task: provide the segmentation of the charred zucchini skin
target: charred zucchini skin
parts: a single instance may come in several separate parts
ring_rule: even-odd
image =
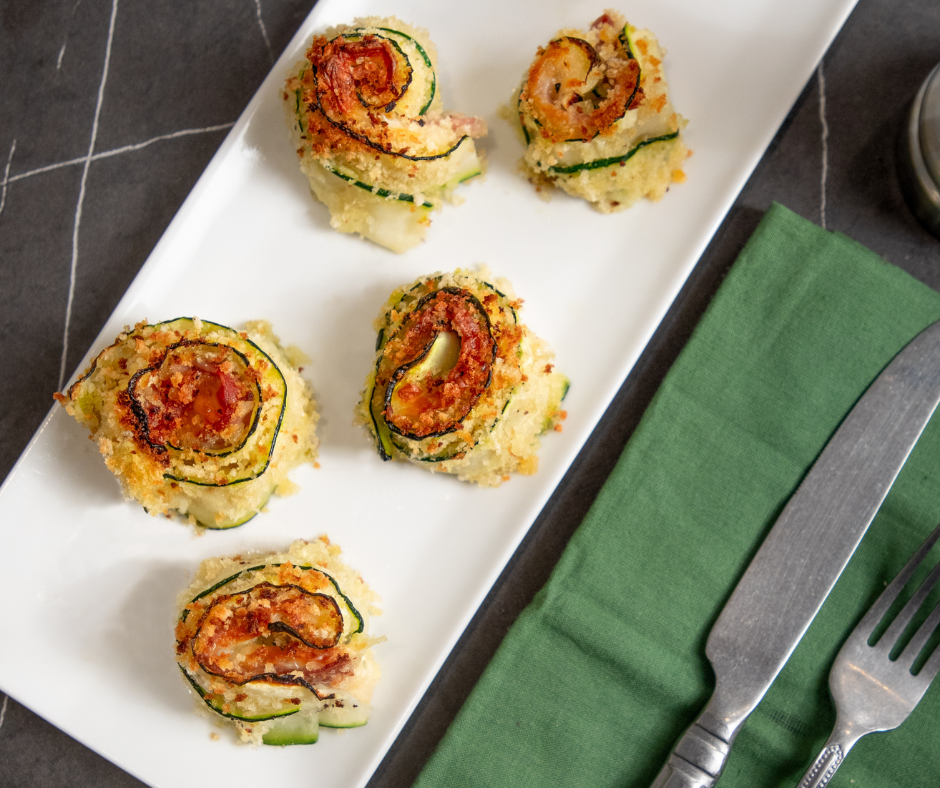
[[[628,110],[634,107],[637,100],[643,75],[641,66],[635,54],[636,48],[630,32],[629,25],[624,25],[618,37],[620,48],[620,54],[624,60],[633,62],[636,66],[636,78],[630,94],[625,101],[623,111],[620,115],[612,119],[610,126],[622,120]],[[524,84],[519,91],[517,99],[517,114],[526,145],[531,142],[534,134],[539,134],[539,129],[542,125],[538,119],[531,111],[527,111],[526,104],[527,97]],[[596,60],[598,56],[595,49],[589,42],[582,38],[568,35],[552,40],[548,46],[568,40],[581,45],[590,51]],[[589,142],[597,137],[603,130],[598,130],[587,137],[578,137],[565,140],[569,142]]]
[[[140,433],[154,451],[160,453],[170,450],[185,451],[186,449],[169,443],[163,444],[154,441],[151,436],[146,413],[136,393],[137,384],[146,375],[158,371],[162,362],[171,352],[180,348],[198,346],[220,348],[226,348],[232,351],[240,358],[247,368],[251,368],[251,361],[244,353],[229,345],[217,342],[201,342],[183,340],[167,347],[163,359],[152,365],[138,371],[130,379],[126,389],[130,406],[140,425]],[[234,447],[219,451],[201,450],[201,454],[216,457],[229,456],[243,449],[257,428],[262,410],[259,406],[255,409],[251,424],[244,440]],[[260,384],[255,380],[253,387],[260,403],[262,396]],[[186,481],[184,479],[170,475],[165,476],[178,481]]]
[[[436,74],[426,51],[412,36],[387,27],[367,28],[358,27],[345,31],[329,40],[329,44],[345,41],[353,42],[362,40],[367,35],[388,43],[409,67],[410,75],[402,90],[402,97],[411,88],[414,75],[414,65],[402,48],[402,41],[416,48],[421,68],[425,71],[431,86],[426,100],[417,112],[418,117],[425,115],[433,103],[436,92]],[[466,134],[462,135],[446,148],[432,153],[417,155],[409,153],[404,149],[395,149],[390,143],[376,141],[363,132],[355,130],[350,124],[333,116],[323,101],[323,89],[314,87],[313,100],[306,105],[306,112],[317,112],[332,126],[343,134],[379,153],[414,162],[425,162],[450,157],[470,136]],[[401,101],[401,97],[384,107],[384,112],[391,113]],[[310,69],[314,85],[317,86],[318,70],[315,64]],[[304,74],[302,70],[301,82]]]
[[[430,84],[426,101],[419,111],[419,115],[425,115],[433,102],[437,88],[436,74],[431,60],[423,46],[413,37],[403,32],[387,27],[379,27],[373,28],[385,34],[393,40],[398,39],[398,41],[407,42],[415,49],[424,67],[428,72]],[[367,29],[359,27],[352,30],[343,35],[349,36],[365,34]],[[396,44],[400,52],[401,46]]]
[[[332,586],[338,599],[342,601],[341,609],[345,607],[351,620],[356,624],[343,633],[347,636],[363,632],[364,622],[363,617],[349,598],[342,590],[334,577],[322,569],[306,565],[300,565],[296,567],[301,570],[315,572],[326,578]],[[261,564],[246,568],[227,577],[201,592],[190,600],[190,604],[196,602],[219,591],[238,579],[244,577],[253,572],[257,572],[270,568],[280,568],[284,564],[278,563]],[[179,620],[185,622],[189,612],[189,608],[184,608]]]
[[[386,421],[383,414],[391,396],[393,381],[383,389],[377,389],[377,381],[385,349],[395,337],[403,321],[403,317],[393,325],[390,320],[379,329],[377,339],[377,357],[368,389],[369,414],[378,453],[384,461],[399,458],[427,464],[441,463],[461,457],[476,446],[483,436],[494,428],[512,395],[512,389],[504,391],[493,391],[493,364],[477,404],[465,418],[471,418],[481,403],[494,414],[475,429],[469,441],[464,438],[447,441],[447,446],[434,448],[434,441],[462,430],[462,423],[417,439],[402,432]],[[402,292],[395,300],[394,308],[406,316],[417,311],[440,291],[466,294],[486,318],[487,326],[493,340],[493,358],[502,357],[517,359],[524,333],[518,327],[515,307],[506,296],[490,283],[483,280],[472,282],[470,287],[439,286],[443,275],[436,275]],[[501,344],[497,338],[501,333],[504,339]],[[484,307],[484,301],[496,305]],[[390,309],[385,317],[390,319]]]
[[[137,420],[137,432],[141,440],[153,451],[168,458],[169,466],[163,475],[165,479],[208,487],[219,487],[237,484],[259,478],[267,469],[274,451],[287,401],[287,387],[282,373],[275,362],[255,343],[227,326],[200,319],[201,329],[194,333],[195,319],[188,317],[182,317],[144,327],[178,333],[191,343],[229,347],[243,359],[248,367],[259,376],[257,385],[261,404],[254,415],[250,430],[241,444],[229,450],[221,452],[208,452],[154,444],[150,439],[146,417],[133,392],[137,379],[159,366],[160,361],[136,372],[128,378],[124,399]],[[210,481],[196,479],[190,469],[203,456],[219,457],[252,454],[251,460],[238,468],[239,472]],[[80,402],[83,384],[91,379],[112,350],[117,347],[117,343],[103,351],[95,358],[88,371],[69,388],[69,399]],[[201,342],[202,337],[220,332],[225,335],[225,342]],[[258,427],[264,412],[268,412],[270,425],[259,431]],[[181,340],[170,344],[165,348],[164,355],[183,344]],[[131,339],[139,332],[129,334]],[[262,394],[262,387],[269,393]]]
[[[447,293],[463,299],[480,315],[491,340],[491,349],[487,364],[488,368],[487,375],[477,398],[485,392],[492,380],[492,366],[498,349],[497,344],[492,337],[492,327],[486,311],[478,299],[471,293],[457,287],[443,287],[422,297],[412,310],[412,314],[419,312],[427,303],[439,293]],[[400,367],[392,374],[384,393],[383,403],[386,412],[390,407],[396,384],[400,381],[409,370],[422,362],[430,351],[436,339],[436,336],[416,358]],[[389,431],[407,439],[416,440],[439,437],[456,431],[460,427],[460,423],[420,436],[385,421]]]
[[[238,353],[254,371],[261,374],[259,390],[267,386],[274,395],[266,394],[262,399],[262,406],[257,410],[249,435],[243,444],[226,454],[231,455],[253,451],[255,455],[254,461],[247,464],[244,472],[224,481],[205,482],[194,478],[186,470],[186,461],[192,459],[190,452],[171,448],[171,470],[165,474],[165,478],[203,486],[224,486],[241,483],[260,477],[268,468],[274,451],[287,403],[288,392],[283,374],[272,358],[250,339],[244,338],[231,328],[202,320],[203,325],[202,334],[215,329],[222,330],[228,334],[226,344]],[[188,330],[193,324],[193,318],[180,318],[165,324],[157,324],[176,330]],[[275,416],[267,430],[257,430],[258,425],[265,409],[269,409]],[[179,452],[178,457],[173,457],[172,452]]]
[[[618,117],[614,111],[595,117],[600,127],[591,125],[592,108],[597,111],[610,94],[604,89],[585,87],[584,97],[597,99],[584,114],[583,134],[569,130],[564,111],[571,117],[574,109],[564,110],[565,102],[546,104],[545,76],[553,73],[540,69],[547,49],[540,52],[516,93],[516,121],[526,147],[522,165],[536,185],[555,185],[572,195],[586,199],[604,213],[625,208],[642,198],[659,200],[670,186],[685,179],[681,168],[688,153],[681,134],[686,122],[672,107],[662,65],[662,53],[652,33],[634,28],[617,12],[607,11],[585,31],[561,31],[548,47],[582,39],[585,47],[594,47],[609,68],[615,63],[637,77]],[[577,100],[567,107],[587,106]],[[546,107],[558,107],[558,113],[549,113]],[[538,113],[546,114],[544,128]]]
[[[494,286],[487,270],[479,273],[459,269],[451,273],[432,274],[395,290],[383,307],[375,324],[378,333],[376,358],[367,377],[355,420],[367,428],[381,458],[409,462],[431,471],[447,473],[482,486],[498,486],[513,473],[531,474],[537,472],[540,435],[566,417],[560,406],[567,379],[554,369],[555,359],[550,347],[519,321],[516,300],[510,289]],[[470,294],[486,313],[495,352],[486,385],[467,413],[462,410],[466,396],[484,377],[479,348],[484,347],[483,334],[467,312],[452,307],[449,299],[440,297],[449,287]],[[422,348],[428,360],[402,378],[403,389],[394,410],[387,407],[396,364],[410,365]],[[419,426],[418,439],[393,428],[385,419],[402,425],[401,417]],[[436,294],[433,310],[413,319],[416,309]],[[445,388],[458,379],[465,388],[447,393]],[[455,429],[440,429],[452,419],[459,421]],[[462,350],[455,352],[453,342],[459,336]],[[463,324],[460,330],[446,328],[451,322]],[[460,359],[476,359],[471,368]],[[472,342],[464,357],[463,343]]]
[[[416,208],[427,211],[438,207],[438,203],[410,193],[384,187],[378,183],[371,183],[359,174],[346,172],[334,162],[324,159],[319,162],[323,169],[352,186],[370,193],[379,198],[413,204]],[[441,188],[446,188],[458,185],[481,175],[482,171],[480,160],[475,155],[469,158],[465,166],[457,171],[453,179]],[[299,129],[303,135],[306,129],[305,122],[307,113],[316,109],[315,103],[307,106],[302,103],[299,89],[294,91],[295,98],[294,111]],[[411,157],[393,154],[400,157],[417,161],[429,161],[434,159],[445,158],[458,151],[470,138],[465,135],[444,154],[427,157]],[[424,114],[433,99],[433,93],[421,113]],[[306,67],[299,72],[299,79],[302,81],[307,70]],[[415,46],[421,46],[415,41]]]
[[[298,744],[311,744],[317,742],[319,707],[312,714],[307,705],[312,701],[302,701],[298,698],[284,700],[279,704],[272,701],[270,710],[260,713],[242,711],[238,701],[227,701],[207,686],[214,676],[195,663],[195,669],[187,663],[191,654],[191,634],[199,628],[186,625],[192,612],[201,616],[220,598],[225,598],[231,586],[238,585],[240,593],[270,582],[284,564],[275,562],[249,566],[222,579],[195,595],[179,614],[177,630],[177,645],[178,665],[189,686],[213,713],[239,723],[269,723],[262,739],[264,744],[279,746]],[[255,680],[263,684],[302,687],[310,691],[319,702],[324,704],[324,727],[355,727],[366,724],[369,714],[368,707],[349,702],[349,711],[335,707],[334,694],[324,692],[302,679],[264,675],[237,685],[247,694]],[[363,617],[332,575],[318,567],[303,565],[290,565],[294,569],[319,575],[330,584],[327,588],[317,592],[330,596],[337,604],[344,620],[343,642],[364,630]],[[181,641],[180,632],[190,633]],[[249,584],[239,584],[238,580],[248,580]]]
[[[426,31],[394,18],[367,17],[313,37],[302,60],[290,72],[282,95],[293,145],[315,198],[327,206],[333,230],[355,234],[399,254],[424,241],[434,212],[443,208],[459,185],[484,173],[484,159],[473,140],[487,133],[483,119],[443,111],[436,66],[436,52]]]
[[[158,323],[141,322],[123,332],[93,359],[86,372],[65,392],[54,397],[78,423],[87,428],[127,498],[137,500],[151,516],[178,516],[199,527],[220,531],[241,525],[262,511],[293,469],[316,458],[318,443],[315,427],[319,417],[312,393],[297,364],[304,358],[298,348],[284,347],[267,321],[249,321],[241,332],[211,321],[185,317]]]

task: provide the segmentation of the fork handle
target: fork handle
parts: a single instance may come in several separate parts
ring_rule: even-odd
[[[858,737],[848,738],[833,734],[799,784],[798,788],[825,788],[829,783]]]

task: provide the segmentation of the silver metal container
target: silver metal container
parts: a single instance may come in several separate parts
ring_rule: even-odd
[[[919,90],[912,104],[906,125],[901,134],[898,167],[901,185],[910,208],[925,227],[934,235],[940,238],[940,63],[928,76]]]

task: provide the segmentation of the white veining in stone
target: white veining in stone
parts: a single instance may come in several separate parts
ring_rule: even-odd
[[[5,169],[2,183],[2,187],[0,187],[0,213],[1,215],[5,204],[8,186],[11,179],[9,177],[9,173],[16,146],[16,140],[14,138],[10,151]]]
[[[218,131],[228,129],[234,126],[234,122],[230,122],[197,129],[186,129],[158,136],[143,142],[128,145],[108,151],[95,154],[91,160],[98,160],[131,151],[139,150],[160,141],[198,134]]]
[[[256,12],[258,22],[264,41],[266,45],[271,63],[273,64],[275,59],[269,37],[263,20],[260,0],[255,0]]]
[[[12,184],[17,181],[37,175],[77,164],[82,164],[86,161],[86,157],[81,157],[48,165],[9,177],[7,182]]]
[[[57,60],[56,71],[60,70],[63,58],[66,48],[67,42],[63,44],[58,55]]]
[[[65,379],[69,332],[74,293],[77,266],[79,234],[82,210],[86,187],[88,172],[95,146],[101,109],[108,73],[118,4],[118,0],[112,0],[112,6],[102,75],[99,87],[88,152],[84,159],[84,164],[73,227],[72,251],[69,284],[63,335],[63,342],[58,385],[58,389],[62,388]]]
[[[826,88],[822,60],[820,64],[817,70],[819,95],[819,114],[821,125],[821,145],[822,151],[820,188],[821,192],[820,207],[820,220],[822,229],[826,229],[826,192],[828,169],[828,139],[829,131],[826,116]]]
[[[158,136],[142,142],[126,145],[110,150],[96,153],[89,158],[92,162],[124,153],[143,149],[156,142],[187,136],[229,129],[233,126],[235,122],[230,122],[197,129],[186,129]],[[87,157],[81,157],[33,169],[10,177],[7,182],[11,183],[34,176],[66,167],[84,163]]]
[[[4,721],[7,709],[9,698],[8,694],[4,696],[2,707],[0,707],[0,728],[2,728]]]

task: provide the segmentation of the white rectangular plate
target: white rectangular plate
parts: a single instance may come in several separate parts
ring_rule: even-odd
[[[666,67],[675,106],[688,120],[688,180],[659,202],[605,216],[562,194],[545,203],[516,171],[521,145],[499,113],[536,50],[562,27],[585,27],[604,10],[602,3],[566,0],[512,3],[484,0],[465,6],[404,0],[321,0],[229,135],[88,354],[96,353],[127,324],[193,314],[236,327],[255,317],[270,319],[283,341],[301,346],[313,359],[306,372],[322,409],[320,468],[295,471],[301,493],[271,502],[270,510],[240,529],[197,536],[184,524],[147,516],[136,504],[125,502],[85,433],[58,407],[44,423],[0,493],[0,536],[4,557],[0,583],[0,619],[9,638],[0,652],[0,687],[70,734],[154,787],[261,784],[274,773],[281,788],[317,783],[335,788],[364,785],[623,381],[852,7],[855,0],[633,0],[621,9],[634,24],[652,29],[668,52]],[[375,714],[365,729],[324,732],[315,747],[253,748],[210,739],[211,725],[195,713],[172,656],[175,599],[203,557],[277,548],[326,532],[383,599],[385,614],[373,620],[373,631],[388,638],[376,651],[384,673],[374,700]],[[381,463],[364,432],[352,425],[352,411],[374,354],[373,319],[391,289],[426,273],[479,264],[510,280],[526,303],[522,319],[557,350],[557,366],[572,379],[564,431],[545,437],[537,476],[515,478],[498,489],[484,489],[400,463]],[[392,15],[429,29],[440,53],[444,106],[487,119],[488,175],[461,188],[465,203],[436,214],[427,242],[401,257],[329,229],[326,210],[310,197],[287,136],[280,98],[283,77],[315,30],[370,14]]]

